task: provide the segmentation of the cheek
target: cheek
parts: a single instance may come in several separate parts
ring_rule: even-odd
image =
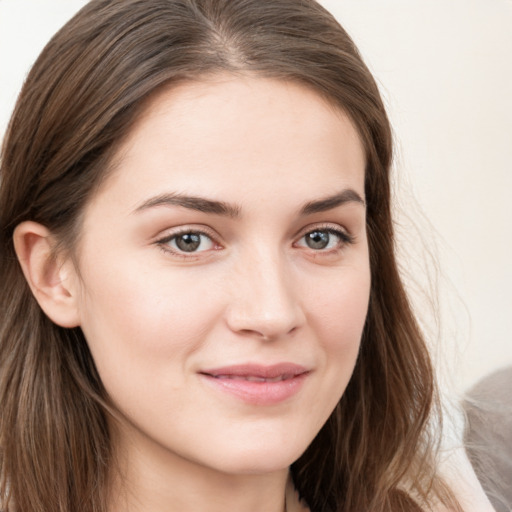
[[[135,423],[143,425],[146,417],[156,421],[153,411],[159,411],[159,418],[171,418],[176,409],[185,409],[192,396],[183,391],[190,388],[190,365],[203,346],[206,334],[210,331],[222,308],[217,299],[204,300],[208,295],[208,290],[202,290],[200,285],[192,286],[188,279],[170,278],[170,273],[144,272],[141,267],[119,263],[115,267],[111,265],[99,266],[85,276],[87,284],[82,303],[83,319],[82,328],[103,384],[107,392],[122,414]]]
[[[345,268],[336,273],[337,278],[324,286],[318,287],[308,293],[308,326],[318,345],[317,358],[319,374],[319,385],[311,399],[311,405],[309,409],[309,420],[313,422],[311,430],[316,434],[325,423],[344,393],[353,372],[357,359],[368,307],[370,283],[369,271],[363,266],[355,268]]]
[[[342,349],[346,345],[359,344],[367,313],[370,290],[370,271],[363,266],[357,269],[346,269],[342,278],[335,280],[317,291],[309,294],[308,300],[311,305],[312,317],[317,332],[321,332],[320,338],[333,349]]]
[[[343,279],[334,283],[321,293],[312,294],[310,297],[312,313],[310,319],[311,328],[317,333],[317,338],[322,348],[323,362],[326,378],[332,390],[332,408],[341,397],[352,374],[358,356],[361,339],[368,309],[370,286],[370,272],[363,266],[359,271],[347,272]]]
[[[83,279],[86,285],[81,303],[82,327],[99,371],[106,379],[108,373],[121,371],[124,376],[138,372],[154,373],[171,361],[177,364],[197,349],[222,308],[218,300],[208,299],[209,292],[201,286],[200,282],[190,283],[186,275],[173,275],[169,272],[148,272],[145,267],[132,261],[124,262],[118,259],[115,266],[106,262],[86,272]]]

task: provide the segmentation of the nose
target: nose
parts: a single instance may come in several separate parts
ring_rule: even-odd
[[[277,255],[264,254],[260,252],[257,256],[241,262],[240,268],[233,272],[231,282],[230,293],[230,301],[226,314],[227,322],[230,329],[239,334],[257,337],[266,340],[273,340],[291,334],[302,326],[305,321],[305,315],[300,295],[296,282],[294,283],[285,259]]]

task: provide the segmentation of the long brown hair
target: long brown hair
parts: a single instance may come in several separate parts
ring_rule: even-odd
[[[367,217],[372,280],[369,310],[358,360],[351,381],[329,420],[291,470],[296,487],[313,512],[411,511],[438,501],[455,506],[449,491],[435,471],[435,428],[430,419],[437,418],[434,379],[429,356],[400,280],[395,261],[389,178],[392,150],[391,129],[376,85],[348,34],[315,0],[92,0],[52,38],[33,67],[19,97],[2,149],[0,201],[0,467],[2,511],[106,512],[108,500],[108,475],[113,462],[107,417],[112,411],[80,328],[65,329],[52,323],[43,313],[28,288],[15,255],[12,238],[15,226],[26,219],[41,223],[53,233],[63,250],[72,250],[80,230],[81,212],[108,170],[113,155],[150,95],[168,83],[198,79],[215,72],[247,73],[304,84],[350,115],[363,141],[367,158],[366,179]]]

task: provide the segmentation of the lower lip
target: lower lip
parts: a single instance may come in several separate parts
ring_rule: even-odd
[[[299,392],[308,374],[307,372],[289,379],[273,382],[258,382],[239,379],[219,378],[204,374],[201,375],[208,383],[221,391],[231,395],[249,404],[258,405],[271,405],[278,404],[287,400]]]

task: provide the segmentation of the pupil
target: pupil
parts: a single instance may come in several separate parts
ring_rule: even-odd
[[[313,231],[306,236],[306,243],[310,248],[317,249],[324,249],[328,245],[329,241],[329,233],[322,231]]]
[[[176,239],[176,244],[179,249],[185,252],[192,252],[196,250],[199,246],[201,242],[201,238],[200,235],[193,233],[189,233],[178,236]]]

